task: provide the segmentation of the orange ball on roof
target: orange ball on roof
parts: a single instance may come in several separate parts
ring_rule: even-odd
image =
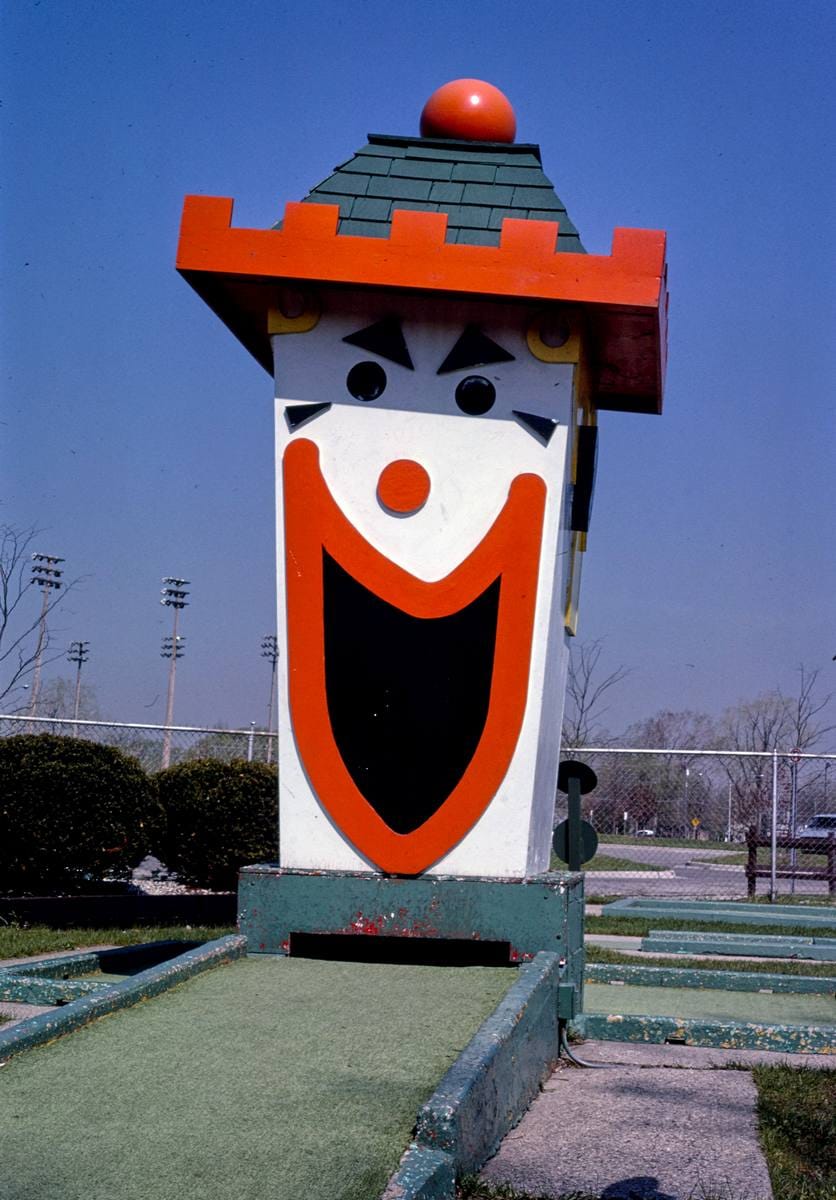
[[[421,115],[420,130],[422,137],[430,137],[505,143],[513,143],[516,132],[516,117],[510,102],[501,91],[489,83],[475,79],[458,79],[445,84],[434,92],[425,105]]]

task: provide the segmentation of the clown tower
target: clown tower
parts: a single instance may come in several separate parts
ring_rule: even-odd
[[[253,949],[292,949],[292,934],[347,931],[507,940],[512,959],[561,944],[571,903],[583,903],[579,877],[548,874],[568,644],[575,630],[594,481],[599,410],[660,412],[665,348],[665,240],[662,232],[616,229],[610,256],[588,255],[542,167],[538,146],[515,143],[515,115],[504,95],[481,81],[462,80],[439,89],[423,109],[420,137],[377,135],[268,230],[233,229],[231,201],[191,196],[184,207],[178,270],[275,381],[278,561],[280,865],[247,869],[242,876],[241,917]]]

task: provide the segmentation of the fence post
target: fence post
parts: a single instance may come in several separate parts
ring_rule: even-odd
[[[747,844],[748,852],[746,868],[747,885],[748,899],[754,899],[756,892],[756,876],[755,872],[757,864],[757,848],[758,838],[756,826],[750,826],[747,831]]]
[[[827,858],[827,873],[828,891],[830,895],[836,894],[836,834],[832,833],[828,833]]]
[[[777,867],[777,826],[778,804],[778,753],[777,747],[773,749],[772,793],[771,836],[770,845],[770,902],[775,903],[777,895],[776,871]]]
[[[247,762],[253,762],[254,741],[255,721],[251,721],[251,728],[248,737]]]

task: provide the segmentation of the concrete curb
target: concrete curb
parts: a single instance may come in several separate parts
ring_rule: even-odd
[[[588,963],[585,969],[585,979],[590,982],[620,983],[658,987],[700,988],[758,992],[805,993],[836,994],[836,978],[700,969],[677,967],[651,967],[643,965]]]
[[[161,993],[195,975],[216,966],[244,956],[248,940],[240,935],[230,935],[191,950],[141,972],[129,979],[100,989],[94,994],[76,999],[59,1010],[49,1012],[18,1023],[7,1030],[0,1029],[0,1061],[75,1030],[95,1019]],[[98,955],[76,957],[92,957],[98,966]],[[56,960],[51,960],[50,967],[57,969]]]
[[[836,1053],[833,1026],[782,1024],[769,1025],[732,1021],[717,1021],[640,1015],[596,1014],[581,1014],[572,1024],[572,1032],[582,1037],[604,1041],[637,1042],[729,1049],[750,1049],[810,1055]]]
[[[768,935],[717,933],[659,930],[651,930],[648,936],[642,939],[641,948],[644,952],[713,953],[749,957],[805,959],[836,963],[836,939],[815,936],[804,938],[780,934]]]
[[[380,1200],[451,1200],[455,1195],[455,1163],[452,1154],[428,1149],[412,1142],[406,1151],[397,1172],[392,1176]]]
[[[836,925],[836,905],[761,905],[746,901],[696,901],[671,899],[667,900],[660,897],[624,897],[603,906],[603,916],[666,917],[685,920],[699,919],[710,924],[714,922],[777,926],[780,933],[780,926],[806,927],[811,930]]]
[[[453,1200],[456,1173],[475,1172],[497,1148],[505,1134],[521,1119],[543,1082],[550,1076],[559,1054],[558,1023],[558,988],[561,970],[559,955],[541,950],[531,963],[521,966],[518,979],[446,1073],[434,1094],[419,1110],[415,1138],[383,1194],[386,1200]]]

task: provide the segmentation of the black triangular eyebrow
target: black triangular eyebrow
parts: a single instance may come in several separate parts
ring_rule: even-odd
[[[515,356],[488,337],[474,324],[468,324],[459,338],[437,371],[439,375],[474,366],[501,362],[514,361]]]
[[[412,370],[414,367],[404,338],[400,318],[390,315],[355,333],[344,337],[343,342],[359,347]]]
[[[558,420],[520,410],[512,410],[512,414],[517,420],[524,427],[543,445],[547,446],[559,424]]]

